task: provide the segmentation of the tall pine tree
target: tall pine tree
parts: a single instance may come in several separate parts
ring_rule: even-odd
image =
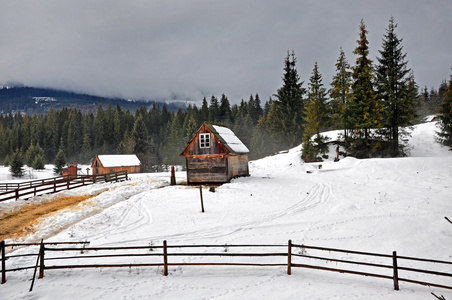
[[[305,90],[302,86],[303,82],[300,82],[300,78],[296,66],[296,58],[294,52],[288,53],[284,61],[284,65],[283,86],[278,89],[272,108],[269,114],[269,120],[275,138],[279,143],[282,148],[292,147],[300,142],[303,134],[303,109],[304,111],[303,97]]]
[[[443,101],[440,107],[440,112],[439,116],[440,120],[438,124],[441,130],[441,131],[437,133],[439,138],[440,142],[447,146],[448,146],[452,149],[452,76],[451,74],[447,89],[443,95]]]
[[[327,106],[327,94],[326,90],[323,86],[322,77],[318,69],[317,61],[316,61],[308,87],[308,96],[305,104],[305,108],[303,144],[303,156],[305,161],[321,161],[327,150],[327,147],[325,143],[325,137],[320,136],[320,131],[327,126],[328,117],[329,117]]]
[[[396,25],[393,17],[389,22],[389,26],[384,37],[382,45],[382,50],[379,51],[380,55],[377,59],[378,63],[376,67],[377,83],[379,95],[382,100],[384,111],[383,127],[382,131],[390,146],[390,156],[404,156],[404,144],[400,144],[400,139],[409,134],[404,128],[413,124],[416,118],[415,107],[415,102],[416,98],[413,94],[412,76],[410,76],[410,69],[407,67],[406,54],[402,52],[402,39],[398,38],[395,32]]]
[[[62,174],[62,170],[64,166],[66,163],[66,156],[63,150],[61,149],[60,149],[57,154],[54,161],[54,173],[57,174],[61,175]]]
[[[349,127],[347,120],[346,110],[351,96],[351,88],[352,78],[349,64],[345,56],[344,52],[341,47],[339,57],[336,64],[336,73],[333,77],[333,80],[331,84],[331,88],[329,92],[331,99],[331,110],[332,108],[331,116],[333,128],[338,129],[344,129],[344,137],[347,137],[347,131]]]
[[[21,177],[23,176],[25,172],[23,166],[24,166],[23,159],[22,155],[18,149],[17,148],[13,155],[11,160],[10,165],[9,171],[10,171],[13,177]]]
[[[352,88],[352,98],[347,108],[347,121],[350,125],[353,133],[349,142],[350,146],[348,150],[353,155],[360,157],[368,157],[373,156],[378,149],[378,143],[374,143],[371,139],[371,129],[381,128],[382,112],[382,106],[379,101],[374,86],[375,73],[372,60],[369,59],[369,51],[366,27],[363,20],[361,20],[358,44],[353,53],[358,56],[352,74],[353,79]]]

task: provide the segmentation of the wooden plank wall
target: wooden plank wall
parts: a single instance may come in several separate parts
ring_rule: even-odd
[[[239,176],[248,176],[249,174],[248,161],[248,154],[241,154],[239,155],[230,155],[228,161],[229,166],[228,167],[229,173],[228,171],[228,175],[229,181],[232,177]]]
[[[226,156],[204,156],[200,157],[186,157],[187,169],[187,179],[188,183],[213,182],[227,182],[228,180],[227,173],[228,175],[227,169],[228,169]]]

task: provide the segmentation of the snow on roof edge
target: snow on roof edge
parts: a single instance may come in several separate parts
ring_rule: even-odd
[[[139,166],[141,163],[137,156],[134,154],[124,154],[120,155],[99,155],[97,156],[103,167],[113,167],[132,166]]]
[[[227,146],[229,146],[233,152],[238,153],[248,153],[250,152],[248,148],[243,143],[234,133],[233,131],[226,127],[218,125],[213,125],[212,123],[212,126],[215,130],[218,135],[223,139]]]

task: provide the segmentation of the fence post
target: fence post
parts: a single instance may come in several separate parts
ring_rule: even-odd
[[[40,265],[39,276],[38,278],[40,279],[44,277],[44,244],[43,240],[42,238],[41,242],[39,254]]]
[[[168,269],[167,252],[167,242],[165,239],[163,242],[163,247],[164,263],[164,275],[167,276],[168,274]]]
[[[202,190],[202,187],[200,184],[199,188],[200,192],[201,203],[202,213],[206,212],[204,211],[203,198]]]
[[[2,273],[2,277],[1,284],[7,283],[6,282],[6,266],[5,259],[6,261],[5,252],[5,241],[1,241],[0,244],[1,259]]]
[[[19,198],[19,191],[20,190],[16,189],[15,194],[15,200],[17,201]]]
[[[291,275],[291,258],[292,246],[292,242],[290,239],[288,242],[288,259],[287,274],[290,275]]]
[[[171,166],[171,174],[170,181],[170,185],[176,185],[175,173],[175,169],[174,166]]]
[[[393,251],[393,276],[394,286],[394,290],[399,290],[398,275],[397,259],[397,255],[396,251]]]

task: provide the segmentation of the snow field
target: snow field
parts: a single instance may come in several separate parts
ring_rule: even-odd
[[[444,217],[452,218],[451,188],[452,184],[452,153],[434,142],[434,122],[416,126],[411,139],[411,156],[406,158],[360,160],[350,157],[333,162],[333,156],[318,169],[319,163],[305,164],[301,161],[300,147],[250,163],[250,177],[239,178],[216,188],[214,194],[203,188],[205,213],[201,213],[199,188],[184,185],[168,186],[170,173],[148,174],[134,174],[129,181],[115,184],[98,184],[62,193],[101,193],[76,208],[64,210],[42,219],[33,235],[26,237],[23,242],[39,241],[43,237],[48,241],[90,241],[90,247],[129,245],[161,245],[165,239],[169,245],[230,244],[259,244],[286,245],[289,239],[298,244],[389,254],[396,250],[399,255],[452,261],[452,226]],[[48,270],[44,279],[38,280],[32,293],[28,291],[32,274],[31,270],[7,273],[7,284],[0,285],[0,296],[8,299],[144,299],[434,299],[430,292],[452,298],[452,291],[400,282],[400,291],[394,291],[390,280],[298,268],[292,268],[292,276],[287,276],[285,267],[240,267],[184,266],[170,267],[169,276],[162,276],[162,269],[157,267],[100,269]],[[35,258],[24,257],[7,263],[8,267],[23,264],[29,260],[35,262]],[[36,246],[14,250],[14,254],[37,253]],[[363,259],[369,262],[391,264],[390,260],[370,257]],[[1,210],[11,209],[19,203],[0,203]],[[207,261],[211,258],[179,258],[188,262]],[[185,182],[185,172],[176,172],[177,183]],[[449,278],[435,278],[436,283],[452,285]],[[336,258],[349,259],[351,255],[337,254]],[[317,255],[316,250],[306,249],[307,255]],[[352,267],[365,273],[366,267]],[[330,267],[339,267],[332,263],[324,263]],[[437,271],[450,272],[449,267]],[[420,274],[413,277],[420,279],[425,278]],[[391,270],[383,270],[385,274],[391,274]]]

